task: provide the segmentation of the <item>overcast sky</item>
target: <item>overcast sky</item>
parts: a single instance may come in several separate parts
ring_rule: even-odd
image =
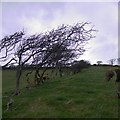
[[[108,59],[117,58],[118,56],[118,3],[116,2],[60,2],[44,2],[46,3],[40,2],[13,2],[11,3],[5,2],[3,3],[2,4],[2,36],[0,36],[1,37],[11,34],[17,31],[23,30],[23,27],[27,34],[33,34],[47,31],[60,25],[64,23],[65,24],[69,24],[71,25],[78,22],[91,22],[92,25],[95,25],[95,30],[96,28],[99,32],[96,34],[96,38],[91,40],[87,46],[84,47],[88,50],[84,53],[85,54],[79,58],[82,59],[88,60],[92,63],[96,63],[96,61],[100,60],[106,63]]]

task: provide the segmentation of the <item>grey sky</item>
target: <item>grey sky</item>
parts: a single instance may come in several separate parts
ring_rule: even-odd
[[[2,3],[2,36],[0,36],[1,37],[14,33],[14,32],[22,30],[24,28],[27,34],[32,34],[37,33],[44,32],[53,28],[55,28],[60,25],[64,23],[65,24],[71,24],[71,25],[78,22],[91,22],[92,25],[95,25],[95,29],[99,30],[100,31],[96,34],[96,38],[91,40],[87,46],[85,46],[87,50],[84,54],[84,55],[79,58],[82,59],[89,60],[93,63],[96,63],[97,60],[101,60],[105,63],[108,60],[112,58],[117,58],[118,56],[118,3],[116,2],[63,2],[62,3],[58,2],[57,3],[53,2],[44,2],[46,3],[40,2],[21,2],[17,3],[13,2],[11,3],[6,2]]]

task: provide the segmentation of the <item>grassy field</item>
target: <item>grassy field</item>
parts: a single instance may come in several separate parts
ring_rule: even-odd
[[[20,96],[14,97],[14,103],[12,107],[7,111],[6,110],[6,106],[5,106],[8,99],[8,98],[4,97],[7,96],[12,92],[15,87],[15,71],[11,70],[4,70],[3,73],[3,114],[2,118],[118,118],[118,102],[119,102],[116,95],[116,85],[114,80],[109,81],[111,82],[106,82],[105,79],[105,72],[108,67],[99,67],[95,66],[84,70],[81,72],[77,74],[73,75],[65,75],[65,76],[61,78],[53,79],[47,81],[42,85],[38,87],[35,87],[29,90],[25,89],[26,84],[25,75],[25,71],[21,79],[21,92]],[[31,79],[33,79],[33,76],[31,76]]]

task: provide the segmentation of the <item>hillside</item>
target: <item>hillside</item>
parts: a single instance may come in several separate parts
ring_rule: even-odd
[[[25,85],[26,84],[24,79],[25,79],[24,75],[22,76],[21,81],[21,95],[14,98],[14,103],[10,110],[6,111],[6,106],[5,106],[7,99],[6,97],[3,97],[3,118],[57,118],[117,118],[118,116],[118,101],[116,93],[116,85],[114,80],[109,81],[111,82],[106,82],[105,79],[105,72],[108,67],[101,67],[95,66],[84,70],[81,72],[77,74],[73,75],[67,75],[61,78],[46,81],[45,84],[42,85],[38,87],[35,87],[29,90],[26,90]],[[4,70],[3,73],[3,96],[7,96],[13,90],[15,85],[14,83],[15,71]]]

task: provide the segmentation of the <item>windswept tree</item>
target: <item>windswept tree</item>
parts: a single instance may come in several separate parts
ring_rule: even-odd
[[[14,94],[17,95],[21,92],[19,90],[20,82],[20,78],[22,73],[23,67],[27,62],[33,58],[33,56],[39,52],[39,49],[37,49],[38,45],[37,41],[40,37],[41,33],[40,35],[33,35],[29,37],[25,37],[24,34],[25,36],[24,32],[16,32],[15,34],[7,36],[1,40],[1,43],[0,50],[4,56],[1,57],[2,62],[3,61],[7,63],[6,64],[2,66],[5,67],[9,65],[14,64],[17,66],[16,73],[16,88]]]
[[[47,39],[49,43],[44,52],[44,54],[41,54],[41,58],[40,55],[37,55],[37,60],[39,57],[39,59],[36,72],[36,77],[40,68],[46,63],[48,64],[49,62],[49,65],[54,63],[55,68],[60,68],[60,63],[62,62],[66,63],[72,61],[76,58],[83,54],[85,51],[84,47],[87,42],[88,41],[96,36],[92,35],[97,31],[93,29],[93,27],[90,28],[89,23],[85,22],[86,23],[78,23],[73,26],[67,25],[63,25],[61,26],[56,29],[51,30],[51,31],[45,34],[46,38],[46,41]]]
[[[117,62],[119,66],[120,64],[120,58],[117,58]]]
[[[109,62],[109,64],[113,65],[115,63],[116,59],[111,59],[107,62]]]
[[[16,86],[15,95],[19,94],[19,91],[20,77],[22,73],[23,66],[27,63],[31,64],[32,65],[36,65],[35,80],[38,80],[38,85],[42,77],[46,70],[45,69],[41,75],[39,73],[40,68],[44,66],[50,66],[54,65],[54,67],[60,69],[61,65],[62,64],[66,64],[73,61],[73,60],[81,55],[85,52],[85,48],[84,47],[86,43],[90,40],[95,37],[93,33],[97,31],[90,24],[86,22],[84,23],[78,23],[72,26],[70,25],[62,25],[57,28],[47,32],[29,36],[25,36],[24,32],[16,32],[15,34],[8,36],[4,37],[1,41],[0,50],[5,56],[1,56],[1,60],[3,61],[7,61],[7,63],[3,66],[7,66],[12,63],[17,65],[16,76]],[[39,76],[39,81],[38,79]]]
[[[20,68],[21,62],[21,54],[16,52],[17,48],[15,47],[21,46],[22,38],[24,34],[24,32],[17,32],[12,35],[7,36],[3,38],[0,42],[1,42],[0,47],[0,52],[2,53],[1,56],[2,54],[1,58],[2,62],[6,62],[7,60],[7,63],[3,66],[5,67],[12,63],[13,64],[19,64],[18,69],[16,73],[16,93],[18,89],[18,87],[17,89],[19,82],[18,84],[18,80],[21,74],[21,66]]]

